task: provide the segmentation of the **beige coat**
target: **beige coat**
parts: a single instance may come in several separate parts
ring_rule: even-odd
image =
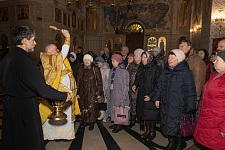
[[[200,99],[202,88],[204,86],[205,82],[206,70],[206,66],[204,62],[201,58],[201,57],[196,54],[194,50],[195,49],[192,49],[187,59],[186,59],[189,65],[189,67],[192,72],[194,76],[195,83],[197,95],[197,99],[195,100],[199,101]]]

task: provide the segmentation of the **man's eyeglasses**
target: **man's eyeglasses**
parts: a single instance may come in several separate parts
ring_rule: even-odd
[[[74,56],[72,55],[69,56],[72,58],[74,58]]]

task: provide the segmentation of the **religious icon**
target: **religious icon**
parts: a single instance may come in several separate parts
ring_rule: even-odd
[[[161,50],[161,53],[160,51],[161,55],[165,56],[166,54],[166,38],[162,36],[163,37],[159,37],[158,42],[158,46]]]
[[[107,37],[106,40],[106,47],[108,47],[109,51],[113,50],[113,39],[111,37]]]
[[[24,20],[29,19],[29,5],[27,4],[25,5],[17,5],[17,19],[20,20]]]
[[[121,51],[122,47],[122,38],[120,37],[116,37],[118,38],[115,38],[114,42],[115,40],[115,51]]]

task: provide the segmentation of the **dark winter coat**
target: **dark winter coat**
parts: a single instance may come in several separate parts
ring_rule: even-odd
[[[106,62],[109,64],[110,70],[113,66],[112,65],[112,59],[111,61],[112,55],[112,53],[110,51],[108,55],[103,54],[102,57],[105,61]]]
[[[135,80],[134,84],[138,90],[137,100],[136,107],[136,112],[138,117],[143,119],[146,120],[158,120],[159,118],[159,111],[155,106],[155,105],[152,101],[154,94],[154,89],[156,86],[158,81],[159,75],[160,77],[161,70],[159,66],[157,66],[156,62],[154,59],[149,63],[145,65],[141,64],[140,64],[137,71]],[[146,96],[146,95],[150,97],[150,101],[144,101],[144,96]]]
[[[92,123],[96,121],[99,114],[98,115],[99,112],[97,102],[96,100],[97,96],[101,96],[103,93],[103,89],[101,73],[99,68],[92,65],[88,67],[87,67],[83,65],[78,69],[77,84],[77,95],[79,95],[80,96],[79,103],[82,115],[83,122],[84,121],[88,123]],[[85,111],[86,110],[89,112],[85,113]]]
[[[178,131],[180,122],[184,112],[195,109],[196,93],[194,78],[192,72],[188,67],[188,65],[186,61],[185,60],[180,63],[173,69],[170,69],[168,66],[163,70],[158,83],[154,99],[153,101],[157,100],[161,102],[160,105],[161,126],[161,130],[164,134],[172,136],[178,136]]]
[[[77,56],[76,60],[77,58],[81,64],[82,62],[83,64],[83,59],[84,55],[82,52],[76,54]]]
[[[81,65],[80,61],[77,59],[73,62],[70,61],[70,63],[73,73],[73,75],[75,79],[76,81],[77,79],[78,70]]]
[[[131,96],[131,98],[136,100],[137,96],[137,94],[132,91],[132,86],[134,83],[137,71],[140,64],[137,64],[133,62],[130,64],[129,63],[127,70],[129,73],[130,78],[129,83],[130,88],[129,92],[129,96]]]
[[[158,54],[155,58],[158,66],[162,69],[164,69],[164,56],[163,56],[160,54]]]
[[[6,96],[4,100],[3,116],[2,127],[2,149],[7,150],[44,150],[44,143],[42,127],[36,96],[42,97],[46,99],[62,100],[65,101],[67,97],[67,93],[58,92],[48,85],[46,83],[38,67],[34,61],[29,57],[29,53],[22,49],[17,47],[9,54],[3,59],[1,66],[1,73],[3,84],[3,89]]]
[[[224,74],[217,78],[215,77],[219,74],[215,71],[210,78],[203,88],[202,93],[202,104],[199,117],[198,122],[195,129],[194,136],[197,141],[203,145],[211,149],[218,150],[224,150],[225,148],[225,139],[220,133],[221,131],[225,133],[225,80],[225,74]]]

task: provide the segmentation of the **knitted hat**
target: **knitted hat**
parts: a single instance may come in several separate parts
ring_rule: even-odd
[[[74,58],[75,60],[77,58],[76,54],[74,52],[70,52],[70,53]]]
[[[101,57],[96,57],[96,61],[99,61],[103,63],[106,61]]]
[[[223,59],[224,62],[225,60],[225,51],[219,51],[217,52],[217,56],[218,56],[222,59]]]
[[[159,47],[155,47],[151,50],[153,51],[157,51],[159,54],[161,50]]]
[[[104,54],[104,51],[102,50],[98,53],[103,54]]]
[[[178,60],[178,63],[182,62],[185,58],[185,55],[183,51],[179,49],[174,49],[170,51],[173,52],[176,56]]]
[[[122,56],[118,54],[113,54],[111,59],[113,59],[120,63],[122,63]]]
[[[139,48],[140,49],[137,49],[134,51],[134,55],[138,55],[136,54],[141,55],[144,51],[144,50]]]
[[[92,63],[93,61],[93,57],[89,54],[85,54],[83,58],[83,62],[85,59],[89,59]]]

